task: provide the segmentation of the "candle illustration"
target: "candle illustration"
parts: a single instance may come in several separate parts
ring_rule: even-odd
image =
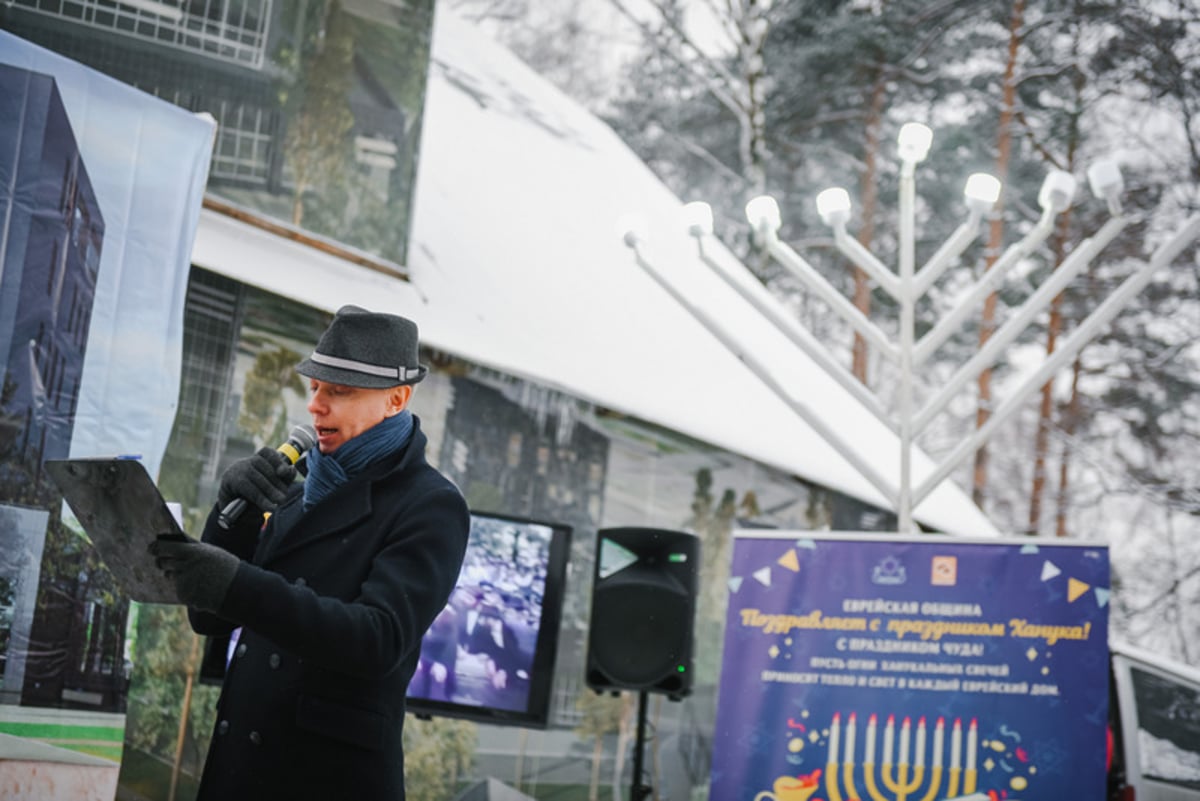
[[[889,715],[884,729],[882,763],[885,775],[889,772],[889,767],[892,763],[892,759],[894,738],[894,715]]]
[[[894,715],[889,715],[884,728],[883,741],[883,751],[881,761],[881,776],[884,786],[893,792],[897,789],[892,775],[895,731],[894,726]]]
[[[916,752],[914,764],[915,767],[924,767],[925,752],[926,726],[925,717],[921,716],[918,722],[916,738]]]
[[[854,780],[854,763],[856,728],[856,714],[852,712],[849,716],[846,730],[845,755],[843,766],[843,774],[847,798],[854,799],[859,797]]]
[[[834,712],[832,719],[828,743],[827,762],[830,765],[836,764],[837,756],[839,745],[840,713]]]
[[[977,776],[976,764],[977,744],[977,720],[972,717],[968,730],[966,757],[966,769],[964,775],[964,784],[963,791],[965,795],[975,792]]]
[[[951,736],[951,756],[949,770],[948,796],[952,798],[958,794],[959,779],[961,772],[961,719],[955,718]]]
[[[867,793],[873,801],[883,801],[883,797],[878,788],[875,776],[875,751],[877,720],[876,714],[871,714],[868,720],[864,761],[863,766],[863,776]],[[885,755],[884,760],[887,761],[891,758]],[[885,747],[890,749],[890,742]]]
[[[875,751],[876,725],[877,717],[875,714],[871,714],[868,721],[864,764],[869,764],[873,766],[875,761]]]
[[[839,746],[840,726],[840,712],[834,712],[830,728],[825,775],[826,779],[826,789],[831,801],[842,801],[837,786],[837,759]]]
[[[935,727],[932,763],[932,767],[940,769],[942,766],[942,755],[944,740],[944,718],[938,717]]]

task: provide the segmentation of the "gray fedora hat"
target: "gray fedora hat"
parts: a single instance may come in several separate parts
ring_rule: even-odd
[[[425,377],[429,368],[418,363],[418,327],[412,320],[396,315],[372,312],[356,306],[346,305],[339,309],[310,356],[294,367],[300,374],[317,380],[349,386],[380,389],[415,384]]]

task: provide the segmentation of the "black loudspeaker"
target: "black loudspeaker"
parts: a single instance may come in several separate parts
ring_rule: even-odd
[[[678,700],[691,693],[693,631],[700,556],[699,538],[689,533],[649,528],[629,527],[602,529],[598,532],[585,677],[588,686],[598,691],[634,690],[667,694],[671,700]]]

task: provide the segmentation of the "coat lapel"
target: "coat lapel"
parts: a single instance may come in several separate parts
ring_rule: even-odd
[[[265,564],[281,534],[291,529],[303,514],[303,494],[300,492],[279,506],[271,516],[259,538],[254,557],[254,563],[260,565]]]
[[[371,481],[354,481],[332,492],[307,513],[303,512],[303,496],[277,511],[272,537],[263,545],[262,564],[267,566],[289,553],[339,533],[345,529],[355,526],[371,513]]]

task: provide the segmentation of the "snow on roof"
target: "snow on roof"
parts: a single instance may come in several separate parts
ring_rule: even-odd
[[[513,55],[441,5],[436,13],[408,259],[409,285],[284,241],[259,242],[238,223],[206,210],[202,216],[195,262],[329,311],[347,302],[404,314],[418,321],[424,344],[677,431],[884,508],[891,506],[842,456],[640,268],[616,231],[616,220],[631,211],[645,217],[651,236],[644,254],[685,295],[732,330],[745,351],[770,366],[780,382],[892,482],[899,481],[898,438],[706,267],[679,220],[682,204],[609,127],[536,75]],[[914,510],[921,524],[953,534],[989,535],[999,532],[960,489],[945,481]],[[732,253],[711,239],[709,256],[742,271]],[[924,456],[913,456],[914,486],[933,468]]]

